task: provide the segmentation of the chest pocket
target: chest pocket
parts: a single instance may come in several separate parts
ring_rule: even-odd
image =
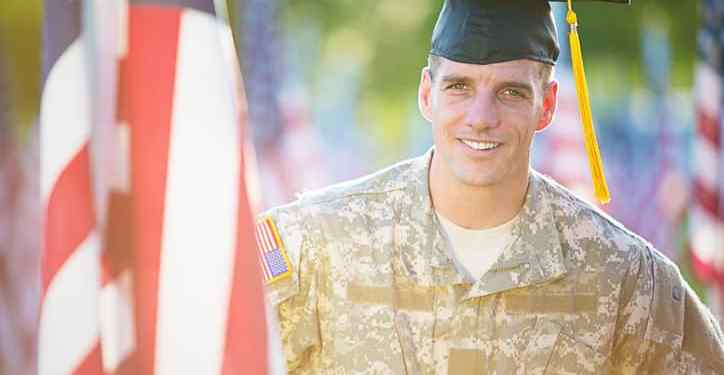
[[[607,363],[606,357],[587,345],[577,340],[565,331],[558,328],[558,333],[556,337],[555,343],[550,351],[544,355],[548,357],[541,371],[531,371],[528,373],[539,373],[547,375],[560,374],[603,374],[607,373],[605,367]],[[548,325],[558,325],[549,321]],[[533,366],[540,370],[542,366]]]
[[[510,337],[502,337],[497,340],[491,340],[489,349],[483,350],[470,348],[464,349],[450,349],[447,373],[451,375],[494,374],[538,375],[561,374],[606,374],[606,357],[585,344],[577,340],[564,330],[561,325],[551,321],[539,320],[533,329],[516,338]],[[519,340],[523,344],[517,348],[514,343]],[[492,352],[490,356],[486,356],[486,351]]]

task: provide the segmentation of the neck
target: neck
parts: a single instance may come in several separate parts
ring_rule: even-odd
[[[460,226],[470,229],[484,229],[499,226],[513,219],[524,205],[528,182],[528,171],[521,173],[519,177],[507,180],[503,183],[479,186],[462,183],[451,176],[444,176],[434,162],[430,166],[429,182],[431,198],[436,211],[449,220]]]

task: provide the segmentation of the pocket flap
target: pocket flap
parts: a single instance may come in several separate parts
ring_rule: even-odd
[[[568,335],[565,331],[560,331],[559,335],[549,362],[546,368],[545,374],[601,374],[606,373],[606,365],[607,357],[585,344]]]

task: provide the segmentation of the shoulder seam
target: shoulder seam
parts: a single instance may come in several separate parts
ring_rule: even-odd
[[[315,199],[311,197],[307,198],[303,196],[299,198],[299,203],[304,206],[313,206],[317,205],[350,198],[358,196],[363,196],[384,194],[396,191],[404,190],[406,187],[396,187],[398,188],[388,189],[377,191],[352,192],[330,197],[325,198]]]
[[[586,212],[589,212],[594,216],[605,222],[616,230],[626,235],[630,239],[642,244],[644,248],[649,249],[653,247],[647,240],[628,229],[621,223],[596,207],[589,202],[566,189],[553,189],[555,185],[550,183],[550,180],[557,184],[557,182],[548,176],[541,173],[537,173],[548,183],[544,183],[547,194],[563,194],[566,198],[574,200],[579,203],[582,210]]]

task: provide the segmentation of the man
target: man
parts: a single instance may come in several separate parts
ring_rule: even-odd
[[[418,96],[421,113],[432,125],[434,148],[422,157],[402,162],[375,174],[304,195],[296,202],[263,214],[259,233],[263,247],[277,252],[263,263],[270,298],[277,308],[285,353],[290,373],[386,374],[577,374],[598,373],[707,374],[724,373],[724,341],[716,322],[684,281],[675,265],[637,236],[545,176],[529,169],[532,136],[553,122],[558,84],[552,79],[552,67],[559,53],[549,3],[540,0],[516,1],[447,0],[436,24],[429,63],[422,71]]]

